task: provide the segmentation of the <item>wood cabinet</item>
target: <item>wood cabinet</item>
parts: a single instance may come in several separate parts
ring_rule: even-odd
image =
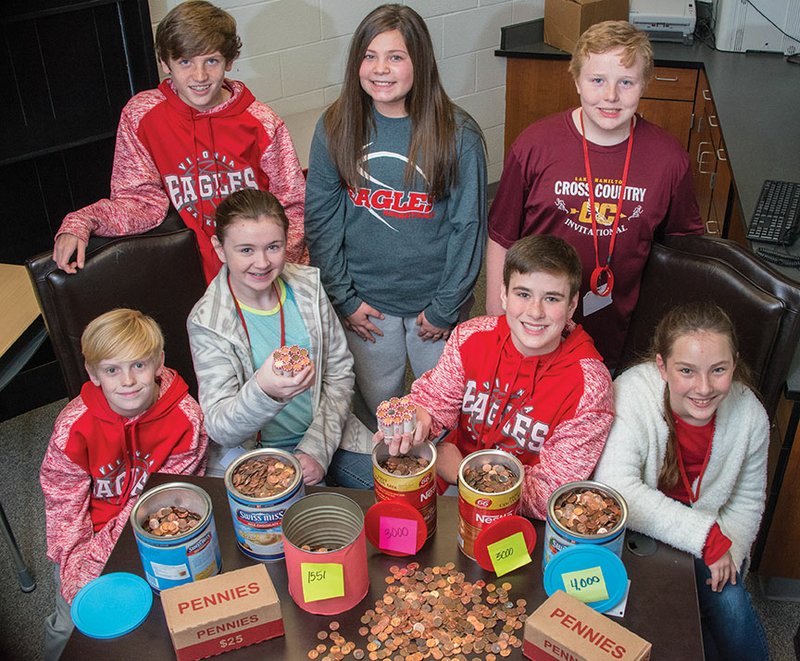
[[[578,106],[579,100],[574,81],[568,70],[568,61],[563,59],[509,58],[507,62],[505,144],[505,152],[523,129],[535,121],[551,114]],[[654,77],[639,104],[639,112],[650,121],[661,126],[677,137],[683,146],[688,147],[697,85],[698,70],[689,68],[656,67]]]
[[[671,132],[687,149],[692,125],[695,95],[698,77],[698,69],[656,67],[653,78],[639,103],[639,113],[645,118]]]
[[[638,111],[642,116],[672,133],[687,149],[690,155],[695,187],[701,214],[708,235],[730,238],[746,246],[740,209],[723,136],[712,94],[705,72],[699,68],[656,67],[653,78],[639,104]],[[577,106],[579,101],[574,82],[568,70],[568,61],[564,59],[532,58],[508,58],[507,65],[505,144],[506,153],[517,136],[531,123],[546,116]]]
[[[705,73],[700,71],[694,104],[695,110],[695,120],[689,145],[689,153],[692,158],[694,182],[701,214],[704,220],[707,234],[717,236],[729,236],[733,206],[737,203],[730,165],[712,94]],[[730,237],[738,240],[739,236],[733,231]]]

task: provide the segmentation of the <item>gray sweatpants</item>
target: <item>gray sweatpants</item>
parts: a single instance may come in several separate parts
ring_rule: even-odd
[[[416,315],[411,317],[395,317],[385,314],[384,320],[371,318],[372,322],[384,333],[383,337],[376,336],[376,343],[365,341],[352,331],[346,331],[348,345],[353,355],[355,364],[356,386],[353,404],[354,414],[374,432],[377,428],[375,414],[378,404],[394,396],[404,395],[406,364],[407,359],[416,379],[436,365],[445,345],[445,340],[423,342],[418,335],[419,328],[416,324]]]
[[[71,617],[70,606],[61,594],[60,568],[57,563],[54,568],[56,595],[55,611],[45,619],[44,630],[44,661],[58,661],[74,629],[74,624]]]

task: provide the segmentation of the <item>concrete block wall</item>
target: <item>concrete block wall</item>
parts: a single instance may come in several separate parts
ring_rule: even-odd
[[[382,2],[375,0],[211,0],[235,16],[243,43],[242,55],[234,64],[230,77],[244,81],[259,100],[266,102],[285,120],[292,134],[302,163],[306,166],[313,127],[324,108],[338,97],[350,36],[363,17]],[[488,148],[489,182],[498,181],[502,169],[505,102],[505,59],[494,56],[494,50],[499,47],[501,26],[543,17],[544,0],[402,0],[403,4],[411,6],[425,18],[431,34],[443,83],[450,97],[474,117],[484,131]],[[150,0],[151,17],[155,26],[179,0]]]

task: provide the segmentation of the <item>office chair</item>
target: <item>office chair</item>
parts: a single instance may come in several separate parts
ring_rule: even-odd
[[[754,380],[770,419],[774,418],[776,409],[800,335],[800,286],[786,278],[733,241],[699,236],[668,236],[653,244],[644,273],[638,301],[627,333],[620,365],[629,365],[647,353],[655,326],[668,310],[678,304],[687,302],[712,301],[724,309],[732,319],[738,335],[741,356],[753,373]]]
[[[729,240],[695,236],[669,236],[653,244],[644,273],[639,298],[625,341],[621,365],[630,364],[647,352],[656,325],[668,309],[682,302],[714,301],[730,315],[737,332],[741,357],[751,369],[754,382],[770,419],[774,421],[777,407],[800,335],[800,287],[758,259],[749,251]],[[789,428],[775,467],[760,530],[751,559],[751,570],[757,570],[763,555],[770,526],[777,506],[783,479],[787,469],[795,430]]]
[[[138,309],[154,318],[160,325],[165,337],[166,365],[176,370],[186,381],[193,396],[197,397],[197,387],[186,328],[186,320],[191,309],[203,294],[206,286],[194,232],[186,228],[174,212],[162,225],[145,234],[102,240],[100,246],[92,240],[87,251],[85,267],[76,274],[67,274],[56,267],[49,252],[30,258],[26,264],[33,282],[53,347],[62,371],[69,398],[75,398],[88,378],[80,346],[80,337],[86,325],[97,316],[114,308],[123,307]]]

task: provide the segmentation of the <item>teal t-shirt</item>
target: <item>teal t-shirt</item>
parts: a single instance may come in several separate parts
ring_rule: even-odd
[[[262,445],[292,451],[299,442],[313,420],[312,390],[308,389],[290,400],[280,412],[261,429]],[[254,369],[258,369],[272,352],[281,346],[280,321],[280,305],[270,310],[258,310],[244,305],[240,303],[251,344],[251,353]],[[294,345],[308,349],[312,362],[315,358],[311,352],[310,341],[308,333],[299,311],[292,289],[278,277],[276,283],[283,308],[285,331],[285,344],[289,346]]]

